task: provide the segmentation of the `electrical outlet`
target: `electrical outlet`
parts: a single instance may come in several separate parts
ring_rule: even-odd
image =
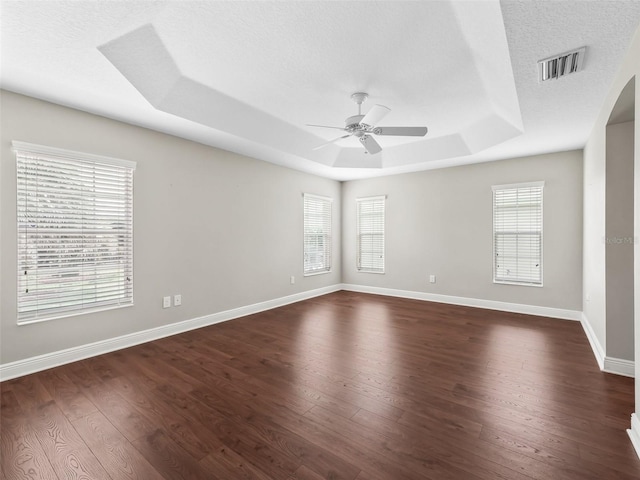
[[[429,278],[429,282],[432,283],[436,283],[436,276],[434,275],[430,275]]]
[[[291,285],[295,284],[295,276],[290,276],[290,284],[293,284]]]
[[[163,308],[170,308],[171,306],[171,297],[169,296],[164,296],[163,299]]]
[[[181,294],[177,294],[175,295],[174,296],[174,306],[180,306],[182,303],[182,299]]]

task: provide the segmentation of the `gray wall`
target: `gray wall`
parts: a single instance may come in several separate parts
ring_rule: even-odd
[[[343,183],[343,282],[353,284],[556,308],[580,311],[582,286],[582,151],[559,153],[349,182]],[[527,182],[544,180],[544,284],[543,288],[494,284],[492,278],[492,185]],[[383,194],[388,195],[386,207],[386,274],[357,273],[355,254],[355,198]],[[436,275],[436,284],[428,283],[429,274]]]
[[[604,349],[606,345],[606,298],[605,244],[606,232],[606,202],[605,198],[606,162],[605,126],[603,126],[602,135],[591,136],[584,149],[584,203],[583,260],[583,313],[602,350],[601,354],[605,355]]]
[[[606,348],[606,356],[633,361],[634,357],[633,322],[634,296],[634,272],[633,268],[634,258],[634,186],[633,182],[634,168],[634,121],[606,126],[606,240],[605,244],[606,280],[606,317],[607,321]]]
[[[130,125],[7,92],[1,92],[1,236],[1,364],[82,345],[314,289],[345,283],[572,310],[581,310],[582,153],[575,151],[343,183],[335,182]],[[21,326],[16,326],[16,279],[15,158],[9,147],[12,139],[137,161],[134,202],[135,307]],[[544,288],[492,284],[492,224],[491,185],[545,180],[544,237]],[[302,192],[334,197],[334,269],[329,275],[302,277]],[[388,194],[386,274],[382,275],[358,273],[355,268],[355,200],[358,196]],[[161,309],[161,296],[182,293],[183,306]],[[435,284],[428,283],[429,274],[438,276]],[[296,275],[296,285],[289,285],[289,276]]]
[[[603,109],[584,149],[584,261],[583,311],[585,319],[596,338],[601,356],[632,361],[635,357],[634,351],[633,302],[635,285],[633,264],[637,256],[637,244],[638,232],[634,232],[634,194],[634,176],[638,174],[633,162],[638,160],[634,138],[638,137],[636,122],[606,125],[619,94],[630,80],[627,76],[627,83],[616,80],[617,93]],[[636,246],[618,240],[632,238]]]
[[[640,82],[638,78],[640,71],[640,28],[638,28],[623,60],[600,111],[584,150],[584,277],[584,290],[583,310],[586,321],[594,332],[602,347],[608,346],[606,335],[617,335],[616,328],[609,332],[604,299],[606,294],[605,243],[601,241],[605,234],[605,217],[606,205],[605,190],[606,150],[605,143],[607,123],[623,89],[635,78],[635,119],[640,115]],[[634,129],[634,236],[640,239],[640,122],[635,121]],[[640,302],[634,302],[634,358],[640,358]],[[634,296],[640,299],[640,243],[636,242],[634,246]],[[640,381],[635,381],[636,413],[640,411]],[[640,362],[635,362],[635,377],[640,379]],[[640,438],[640,433],[634,430],[633,436]]]
[[[340,283],[340,183],[273,165],[174,137],[11,93],[1,91],[0,182],[0,217],[1,345],[0,364],[94,342],[310,290]],[[135,306],[22,326],[16,326],[16,213],[15,156],[10,150],[11,140],[16,140],[137,161],[134,185],[134,230]],[[334,246],[333,272],[325,275],[302,277],[302,195],[303,191],[334,198],[333,222]],[[162,296],[180,293],[184,297],[182,306],[162,310]],[[289,281],[291,274],[297,278],[293,286]]]

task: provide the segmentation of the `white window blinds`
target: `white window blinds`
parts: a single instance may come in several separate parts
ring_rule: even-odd
[[[543,200],[543,182],[531,183],[493,187],[494,278],[495,283],[511,283],[531,285],[542,285],[542,249],[543,243],[542,230]]]
[[[332,199],[304,193],[304,202],[303,212],[304,220],[304,274],[309,275],[328,272],[331,270],[332,244],[331,232],[332,214]]]
[[[357,199],[357,269],[362,272],[379,273],[384,273],[385,265],[384,257],[385,243],[385,230],[384,226],[385,222],[385,196],[378,196],[365,198]]]
[[[133,175],[136,163],[18,142],[12,142],[17,159],[18,281],[18,324],[113,307],[131,305],[133,300]]]

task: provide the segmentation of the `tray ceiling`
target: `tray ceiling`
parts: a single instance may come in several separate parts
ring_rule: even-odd
[[[4,88],[327,177],[344,180],[579,148],[585,143],[616,70],[640,19],[640,1],[579,1],[549,2],[510,1],[338,2],[68,2],[2,2],[2,61],[0,79]],[[379,103],[392,109],[379,125],[429,126],[426,137],[377,137],[383,152],[367,155],[355,137],[348,138],[321,149],[314,148],[340,135],[337,130],[308,127],[309,123],[343,127],[345,118],[358,112],[349,95],[360,90],[370,94],[362,113]],[[588,47],[583,70],[569,77],[539,84],[536,61],[581,46]]]

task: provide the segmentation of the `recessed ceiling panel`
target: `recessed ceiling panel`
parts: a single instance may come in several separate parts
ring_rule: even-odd
[[[318,2],[273,3],[213,2],[186,9],[168,8],[150,24],[144,25],[103,45],[98,48],[137,90],[157,109],[272,148],[325,164],[351,167],[392,166],[466,155],[489,147],[521,133],[521,121],[499,3],[486,2],[464,5],[445,2],[373,3],[369,4]],[[363,137],[371,158],[380,155],[378,145],[391,153],[377,160],[359,160],[365,150],[354,137],[336,141],[337,149],[315,149],[336,136],[337,130],[306,126],[310,122],[345,128],[344,118],[361,112],[350,99],[350,91],[370,91],[371,103],[362,105],[362,115],[378,104],[388,105],[393,111],[379,125],[430,126],[427,138],[397,136]],[[411,143],[414,147],[393,153],[393,149]],[[187,31],[174,25],[190,25]],[[201,31],[209,32],[204,43]]]
[[[226,149],[270,162],[342,180],[582,148],[640,19],[640,3],[636,0],[572,0],[540,2],[518,0],[458,1],[190,1],[82,2],[26,0],[2,3],[0,22],[0,78],[2,88]],[[346,118],[359,113],[350,96],[356,91],[370,94],[362,109],[363,115],[378,103],[391,109],[378,126],[427,126],[426,137],[375,136],[382,152],[373,155],[364,153],[363,145],[354,135],[319,149],[320,145],[343,135],[341,131],[306,126],[311,123],[344,128]],[[577,73],[541,84],[538,80],[537,61],[586,45],[583,68]]]

